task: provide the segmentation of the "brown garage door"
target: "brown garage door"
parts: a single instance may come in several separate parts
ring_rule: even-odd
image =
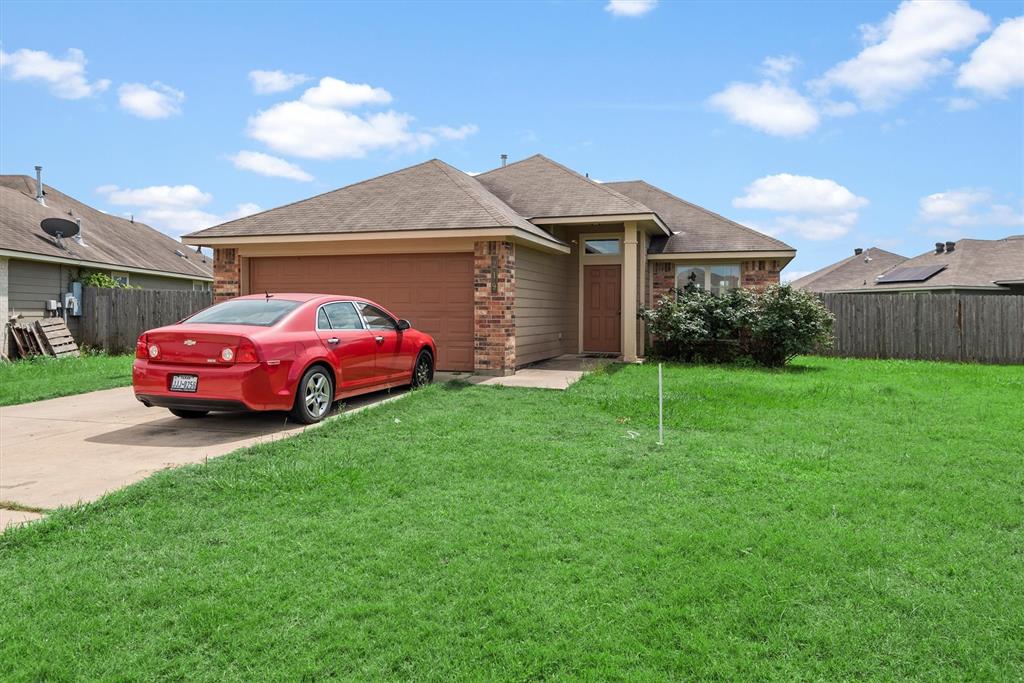
[[[437,368],[441,370],[473,370],[473,254],[452,254],[429,254],[341,256],[267,257],[250,259],[250,292],[308,292],[347,295],[363,297],[380,303],[400,317],[409,319],[415,327],[433,335],[438,349]]]

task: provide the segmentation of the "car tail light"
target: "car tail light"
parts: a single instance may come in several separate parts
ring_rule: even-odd
[[[258,363],[259,361],[257,350],[255,344],[249,339],[244,337],[240,339],[235,356],[235,363]]]
[[[138,338],[136,348],[136,358],[143,359],[148,358],[148,346],[146,333],[142,333]]]
[[[229,347],[225,347],[221,353],[221,359],[226,362],[231,362],[234,358],[234,351]]]
[[[160,347],[156,344],[150,344],[148,347],[148,357],[151,359],[158,359],[160,355]]]

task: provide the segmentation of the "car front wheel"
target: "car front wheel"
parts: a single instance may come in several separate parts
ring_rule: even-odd
[[[305,424],[311,424],[321,421],[328,413],[333,403],[334,393],[332,379],[324,368],[319,366],[315,366],[306,371],[299,383],[296,393],[295,403],[291,412],[291,417],[298,422]]]
[[[414,388],[419,388],[427,385],[431,383],[434,374],[433,359],[428,350],[422,350],[418,356],[413,371],[411,386]]]

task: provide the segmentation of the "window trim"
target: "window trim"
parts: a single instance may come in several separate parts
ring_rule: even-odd
[[[329,305],[338,304],[349,304],[354,309],[362,327],[357,329],[365,331],[369,329],[366,324],[359,309],[355,304],[356,302],[348,300],[341,300],[325,302],[318,307],[314,319],[316,331],[332,331],[347,330],[350,328],[323,328],[319,326],[319,319],[320,311]],[[330,324],[329,314],[324,312]]]
[[[623,242],[622,237],[617,235],[611,236],[584,235],[582,247],[585,255],[591,257],[621,257],[623,250]],[[615,242],[617,245],[616,251],[612,253],[600,252],[591,253],[587,251],[587,243],[591,241],[598,242]]]
[[[131,286],[130,277],[130,273],[123,271],[110,271],[110,276],[113,280],[117,281],[123,277],[124,281],[123,286]]]

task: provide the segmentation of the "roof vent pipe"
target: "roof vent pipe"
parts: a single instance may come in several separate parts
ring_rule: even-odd
[[[507,164],[508,154],[500,154],[501,166],[501,167],[505,167]]]
[[[951,241],[947,241],[945,244],[945,252],[947,253],[951,253],[954,251],[956,242]]]
[[[41,176],[42,172],[42,166],[35,166],[36,176],[36,201],[40,204],[45,205],[44,193]]]
[[[860,256],[863,252],[863,249],[861,248],[855,248],[854,251],[854,255]]]
[[[82,222],[80,218],[75,219],[79,229],[73,239],[79,244],[77,245],[84,247],[88,246],[84,241],[84,236],[81,228]]]
[[[944,252],[944,248],[945,246],[943,242],[936,242],[935,245],[935,253],[937,254],[941,254]]]

